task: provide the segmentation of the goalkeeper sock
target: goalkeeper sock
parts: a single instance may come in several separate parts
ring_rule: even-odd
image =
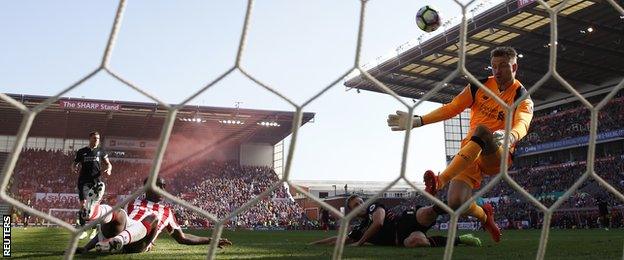
[[[438,184],[438,190],[442,189],[449,181],[461,172],[468,166],[474,162],[479,155],[482,150],[481,146],[474,140],[471,140],[462,148],[452,160],[445,170],[438,176],[439,183]]]
[[[480,220],[482,222],[480,223],[485,223],[487,219],[487,216],[484,211],[482,207],[478,206],[476,202],[472,202],[472,203],[469,208],[469,209],[466,210],[465,214],[472,216]]]

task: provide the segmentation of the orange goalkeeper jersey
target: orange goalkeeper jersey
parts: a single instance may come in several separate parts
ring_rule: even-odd
[[[476,126],[481,124],[486,126],[493,132],[505,128],[505,109],[483,91],[476,86],[469,85],[449,103],[421,117],[424,125],[449,119],[459,114],[467,108],[471,108],[470,129],[468,135],[462,142],[462,147],[468,142]],[[518,106],[514,111],[513,116],[511,133],[515,138],[516,142],[521,139],[527,134],[533,115],[533,101],[527,96]],[[511,105],[518,99],[527,92],[520,82],[516,79],[512,85],[501,93],[493,76],[480,80],[485,86],[500,97],[506,104]],[[512,144],[514,148],[516,144]]]

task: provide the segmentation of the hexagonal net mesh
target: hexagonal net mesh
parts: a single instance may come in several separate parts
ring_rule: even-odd
[[[15,143],[2,172],[3,176],[0,197],[9,204],[33,215],[44,219],[70,231],[73,235],[64,255],[65,259],[72,259],[78,244],[78,235],[100,222],[107,216],[102,216],[96,221],[92,222],[81,228],[77,228],[53,216],[36,210],[9,196],[6,190],[17,161],[35,116],[62,96],[83,83],[99,72],[104,71],[127,86],[156,102],[169,111],[162,129],[155,159],[150,171],[148,182],[113,208],[118,209],[139,196],[149,188],[155,191],[171,201],[193,211],[215,223],[212,241],[216,241],[220,238],[225,223],[231,218],[253,206],[263,197],[269,194],[285,183],[291,184],[289,177],[291,164],[297,142],[297,135],[302,119],[303,109],[351,73],[359,73],[372,82],[379,88],[396,99],[413,115],[414,109],[444,87],[446,83],[461,74],[493,98],[506,109],[508,116],[523,98],[510,106],[505,103],[475,78],[465,67],[466,57],[467,15],[467,7],[476,0],[465,3],[453,0],[461,9],[462,15],[458,48],[458,67],[433,89],[424,95],[422,99],[412,106],[406,103],[393,91],[368,73],[361,65],[360,58],[367,0],[360,0],[359,27],[357,36],[356,53],[353,68],[339,75],[336,79],[307,101],[299,105],[270,86],[260,81],[246,71],[241,65],[254,1],[248,0],[244,23],[241,34],[235,65],[178,105],[172,106],[165,103],[124,78],[112,70],[109,65],[117,34],[122,22],[126,1],[120,0],[102,60],[99,67],[62,91],[34,108],[30,108],[0,92],[0,98],[21,111],[24,115]],[[157,187],[156,180],[177,113],[180,108],[234,71],[238,71],[256,84],[278,96],[295,108],[295,116],[292,128],[292,138],[282,178],[268,189],[221,219],[200,208],[190,204]],[[624,87],[624,80],[620,83],[598,104],[594,106],[586,100],[563,78],[556,72],[557,48],[550,48],[549,70],[543,78],[536,83],[524,97],[532,93],[551,77],[557,80],[591,110],[591,123],[587,164],[587,171],[552,205],[548,208],[526,191],[509,176],[507,158],[502,158],[501,163],[502,172],[494,177],[488,184],[475,194],[458,209],[453,211],[441,201],[420,189],[405,177],[407,154],[411,131],[407,130],[405,135],[400,175],[384,188],[356,209],[345,215],[328,204],[296,185],[291,185],[300,193],[313,200],[336,216],[342,218],[338,238],[332,259],[341,259],[348,225],[359,209],[366,207],[401,180],[405,181],[420,194],[448,212],[450,216],[447,245],[444,252],[444,259],[450,259],[453,253],[455,236],[459,217],[475,199],[492,189],[502,179],[545,214],[536,259],[543,259],[548,241],[551,218],[555,210],[588,178],[593,178],[607,190],[624,202],[624,195],[618,191],[594,172],[594,152],[596,144],[598,111],[620,90]],[[568,0],[553,8],[541,0],[537,0],[550,15],[551,46],[555,45],[557,38],[557,14],[567,4]],[[209,259],[215,258],[217,243],[211,243],[207,255]],[[624,11],[614,0],[607,0],[616,10],[624,16]],[[511,128],[511,118],[506,116],[505,122],[506,136]],[[508,146],[505,142],[505,153],[508,157]]]

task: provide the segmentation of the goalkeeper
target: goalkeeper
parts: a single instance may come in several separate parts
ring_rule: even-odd
[[[500,163],[503,156],[503,147],[505,132],[505,124],[506,110],[490,96],[476,86],[469,85],[449,103],[423,116],[415,116],[412,125],[408,125],[409,115],[402,111],[389,115],[387,122],[393,131],[399,131],[434,123],[449,119],[459,114],[467,108],[471,108],[470,131],[462,141],[460,150],[445,170],[437,176],[431,171],[426,172],[424,176],[426,191],[433,195],[448,184],[448,205],[453,209],[457,209],[472,196],[472,190],[479,188],[483,175],[497,175],[500,171]],[[482,80],[482,84],[494,93],[508,105],[512,104],[528,92],[515,77],[518,68],[516,51],[511,47],[497,47],[491,53],[492,76]],[[515,151],[515,144],[527,134],[533,115],[533,103],[528,95],[513,111],[512,126],[511,130],[507,135],[510,154]],[[474,201],[465,213],[480,220],[495,242],[500,241],[500,231],[493,218],[493,207],[488,203],[480,207]],[[511,165],[511,155],[509,155],[509,165]]]

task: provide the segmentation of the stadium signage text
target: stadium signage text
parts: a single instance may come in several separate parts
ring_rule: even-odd
[[[82,101],[64,100],[60,100],[59,103],[61,108],[74,109],[90,110],[107,111],[117,111],[121,109],[121,105],[119,104],[110,103],[92,102]]]
[[[105,143],[105,147],[108,149],[117,149],[138,150],[155,150],[158,145],[158,141],[144,140],[134,139],[112,138],[107,138],[107,141]]]
[[[480,228],[480,224],[476,222],[458,222],[457,225],[457,229],[462,230],[476,230]],[[450,224],[448,223],[450,222],[444,222],[439,224],[439,229],[442,230],[448,230]]]
[[[40,200],[51,200],[55,201],[62,200],[69,200],[71,199],[78,200],[78,195],[73,193],[36,193],[35,196],[37,201]]]
[[[516,151],[516,155],[520,155],[528,153],[532,153],[537,152],[554,149],[564,148],[582,145],[587,145],[589,141],[589,136],[581,136],[583,137],[578,137],[559,141],[551,142],[524,147],[518,147]],[[598,142],[603,141],[620,138],[624,137],[624,129],[620,129],[618,130],[600,133],[598,133],[596,141]]]

